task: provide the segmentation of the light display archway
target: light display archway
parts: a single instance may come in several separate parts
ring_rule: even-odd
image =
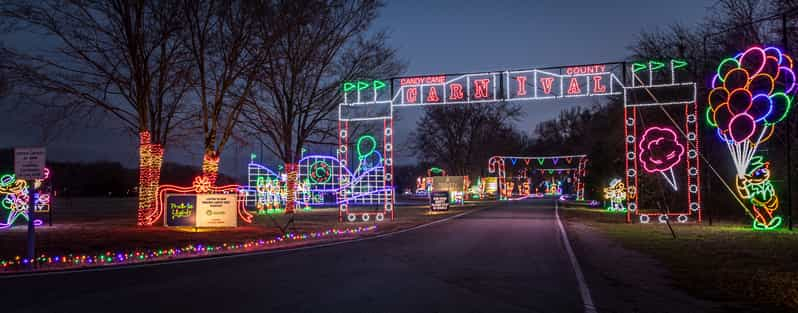
[[[696,87],[694,82],[679,82],[677,72],[688,64],[682,60],[652,61],[645,63],[612,63],[460,74],[448,74],[393,78],[388,82],[380,80],[344,82],[342,93],[343,102],[338,107],[339,122],[337,158],[343,161],[342,167],[355,166],[348,162],[352,155],[352,147],[350,129],[354,123],[382,123],[382,133],[374,137],[383,150],[384,171],[381,178],[375,178],[375,183],[364,189],[342,191],[339,195],[345,199],[357,199],[363,194],[369,194],[370,204],[377,206],[377,211],[360,213],[363,220],[369,215],[393,213],[394,196],[393,181],[393,109],[402,107],[434,105],[457,105],[600,96],[622,96],[624,100],[627,150],[626,161],[628,203],[636,209],[629,214],[640,214],[637,208],[639,197],[636,184],[638,163],[643,162],[637,155],[639,136],[637,130],[639,109],[661,106],[685,106],[685,116],[692,116],[691,121],[680,125],[674,120],[668,127],[687,150],[687,192],[697,191],[695,196],[688,195],[688,206],[681,215],[697,214],[700,222],[700,186],[698,162],[698,145]],[[660,158],[661,144],[671,143],[655,137],[648,153],[658,162],[681,163],[681,157],[674,161],[675,156],[667,153],[664,159]],[[350,221],[357,220],[348,204],[361,201],[347,201],[339,205],[340,217],[347,216]],[[675,182],[674,166],[656,167],[654,173],[672,174],[669,182]],[[627,72],[633,78],[631,82],[626,82]],[[642,79],[642,72],[648,73],[648,79]],[[585,197],[581,191],[578,198]],[[671,78],[663,81],[662,76]],[[662,135],[655,132],[649,135]]]
[[[512,198],[512,192],[513,188],[508,185],[507,178],[507,165],[505,160],[509,160],[512,166],[515,166],[520,160],[525,167],[525,172],[529,170],[534,170],[547,172],[552,175],[555,172],[564,172],[573,179],[573,183],[577,200],[584,200],[584,183],[583,179],[586,174],[586,167],[588,160],[587,155],[582,154],[578,155],[533,156],[494,156],[489,159],[488,164],[488,172],[497,174],[498,186],[498,193],[501,200],[513,200],[527,197],[531,194],[531,190],[526,196],[522,195],[517,198]],[[566,167],[537,168],[533,168],[536,163],[539,167],[548,166],[556,166],[565,162]]]

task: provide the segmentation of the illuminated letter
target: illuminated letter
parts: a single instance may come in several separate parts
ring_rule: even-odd
[[[593,76],[593,92],[596,93],[602,93],[606,92],[606,86],[601,83],[602,77],[600,76]]]
[[[489,79],[480,79],[474,81],[475,86],[474,97],[476,99],[481,99],[488,98],[489,94],[488,93],[488,85],[490,81]]]
[[[580,94],[581,92],[579,85],[579,82],[578,82],[576,77],[572,77],[570,80],[570,81],[567,93],[570,95],[575,94]]]
[[[406,92],[406,101],[410,103],[416,103],[417,99],[417,87],[411,87],[413,88],[408,88]]]
[[[464,97],[462,84],[456,83],[454,83],[450,85],[450,95],[449,99],[452,100],[462,100]]]
[[[428,102],[439,102],[440,100],[437,94],[437,91],[435,87],[430,87],[428,91],[428,94],[426,100]]]
[[[547,77],[543,78],[540,78],[540,81],[543,88],[543,92],[546,94],[550,94],[552,89],[552,84],[554,80],[554,78],[552,77]]]
[[[527,77],[525,76],[518,76],[514,79],[516,79],[518,84],[517,91],[517,96],[522,96],[526,95],[526,89],[525,89]]]

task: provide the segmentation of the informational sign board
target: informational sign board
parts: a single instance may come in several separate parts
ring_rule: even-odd
[[[197,195],[167,194],[165,197],[166,206],[165,219],[165,226],[196,226],[196,221]]]
[[[430,209],[433,211],[443,211],[449,209],[449,191],[440,191],[438,192],[432,192],[430,196]]]
[[[485,177],[484,180],[485,188],[485,192],[486,194],[495,196],[497,194],[498,188],[498,182],[497,177]]]
[[[44,179],[44,173],[46,154],[46,149],[43,147],[37,147],[33,148],[14,148],[14,161],[15,175],[17,179],[27,180],[40,179]]]
[[[465,190],[466,186],[465,184],[466,180],[466,176],[433,176],[432,179],[432,191],[459,191],[461,192]]]
[[[196,219],[196,227],[237,227],[237,214],[236,207],[238,194],[200,194],[196,196],[196,206],[197,210]]]

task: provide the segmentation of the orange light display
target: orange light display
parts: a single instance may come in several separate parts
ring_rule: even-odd
[[[155,144],[151,142],[150,132],[144,131],[140,133],[140,148],[139,152],[140,156],[139,171],[139,198],[137,216],[137,225],[151,225],[147,216],[152,216],[155,206],[155,199],[158,188],[163,160],[163,147],[159,144]]]

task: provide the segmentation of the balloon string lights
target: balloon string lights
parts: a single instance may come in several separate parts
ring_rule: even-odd
[[[770,179],[772,174],[769,167],[769,162],[765,162],[761,156],[757,156],[758,147],[772,137],[776,125],[785,119],[791,110],[796,90],[796,81],[793,59],[776,47],[766,47],[754,46],[739,54],[721,61],[712,80],[705,117],[707,124],[714,128],[718,138],[726,144],[736,171],[735,182],[737,193],[740,197],[749,201],[752,209],[753,228],[759,230],[769,230],[778,228],[783,220],[774,214],[780,204]]]

